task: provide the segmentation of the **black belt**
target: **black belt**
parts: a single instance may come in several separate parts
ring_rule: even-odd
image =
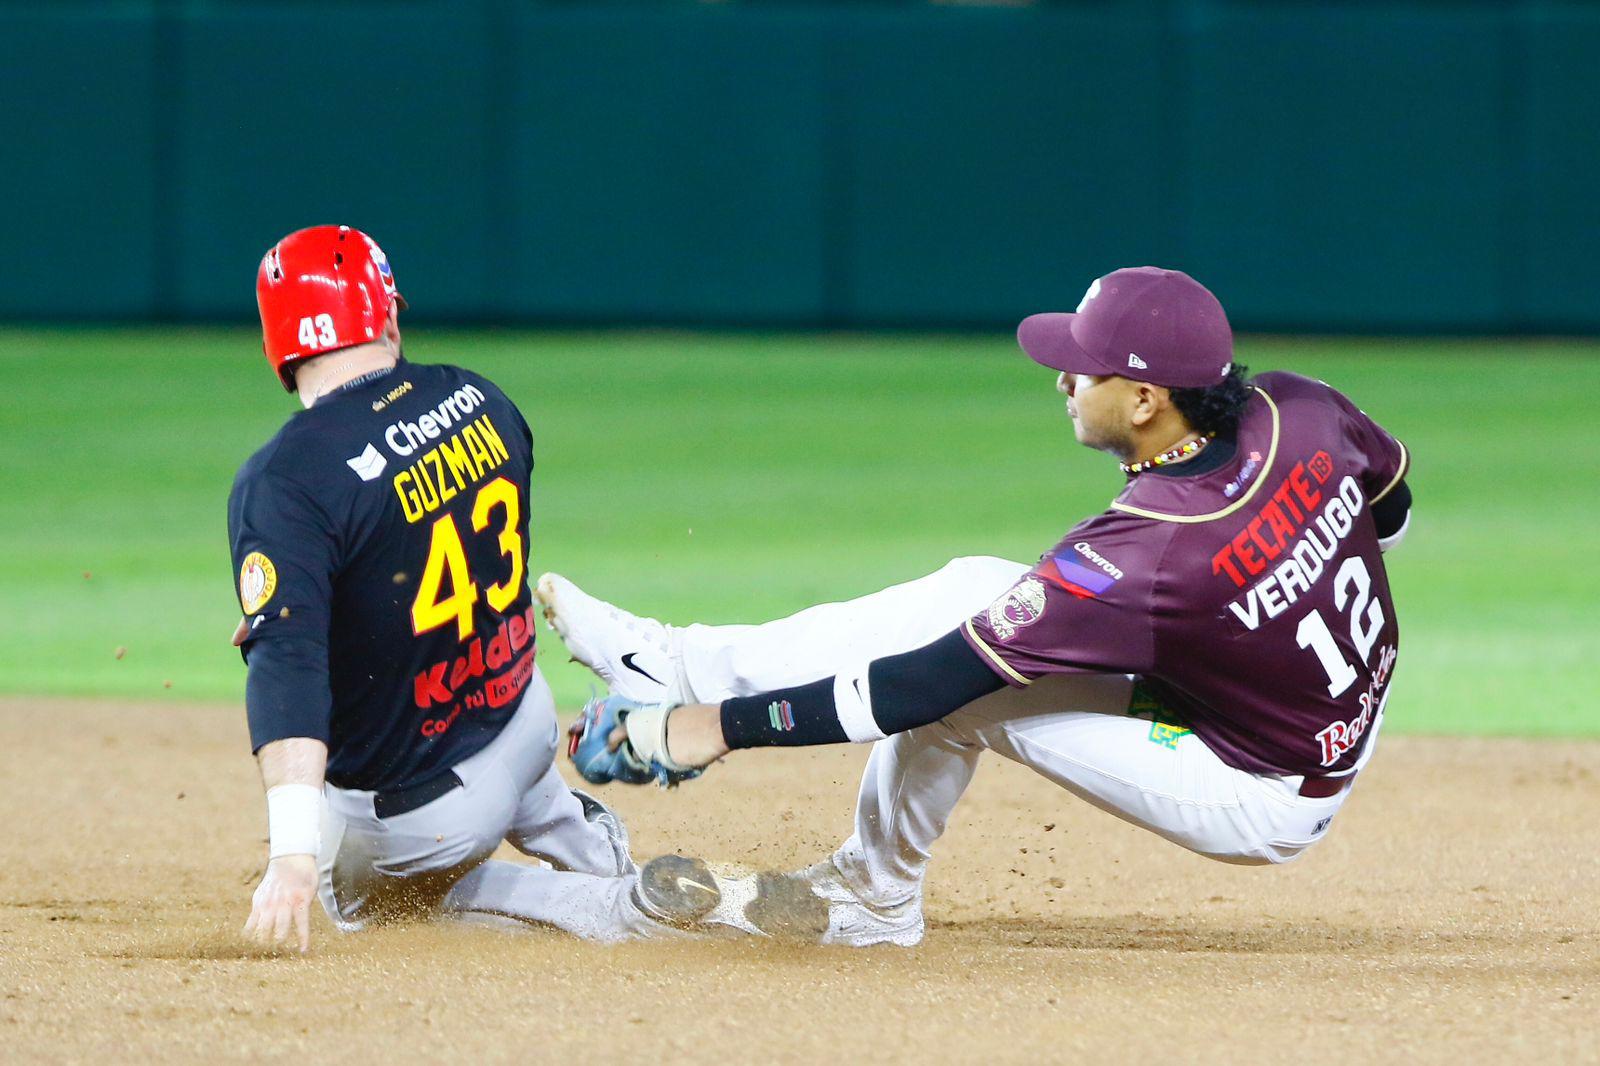
[[[464,784],[454,770],[448,770],[416,784],[402,789],[375,792],[373,799],[374,812],[377,818],[385,819],[413,811],[445,795]]]

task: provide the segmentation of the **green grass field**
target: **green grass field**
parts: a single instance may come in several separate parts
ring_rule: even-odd
[[[417,328],[407,344],[412,359],[463,363],[497,380],[524,409],[537,437],[531,573],[559,568],[599,594],[671,621],[754,621],[918,575],[961,553],[1033,559],[1078,518],[1105,505],[1121,479],[1109,458],[1076,447],[1050,374],[1021,357],[1008,336],[706,335],[687,333],[438,332]],[[4,425],[0,437],[0,692],[225,701],[240,698],[244,669],[226,639],[237,617],[225,531],[225,501],[234,470],[296,406],[266,370],[254,330],[0,329]],[[1338,384],[1411,446],[1417,509],[1409,542],[1390,560],[1404,639],[1390,728],[1417,732],[1552,735],[1600,734],[1600,451],[1587,431],[1589,399],[1600,393],[1600,344],[1593,342],[1244,340],[1240,357],[1257,370],[1285,367]],[[587,693],[587,674],[551,655],[541,660],[565,706]]]

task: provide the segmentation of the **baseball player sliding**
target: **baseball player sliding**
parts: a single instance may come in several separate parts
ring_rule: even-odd
[[[641,885],[621,823],[599,802],[566,788],[553,765],[558,730],[550,692],[535,663],[535,632],[526,569],[532,436],[520,412],[493,383],[464,369],[404,362],[397,312],[405,307],[386,258],[373,239],[347,226],[318,226],[288,235],[260,263],[256,286],[267,361],[305,407],[240,469],[229,500],[229,528],[243,618],[234,638],[248,664],[247,705],[250,735],[267,795],[270,857],[244,931],[258,941],[309,944],[309,907],[315,893],[338,928],[348,932],[398,914],[465,916],[553,926],[599,941],[682,934],[654,920],[649,885]],[[544,866],[488,860],[503,839]]]
[[[1095,281],[1075,312],[1032,315],[1018,329],[1022,350],[1055,371],[1079,442],[1116,456],[1129,481],[1107,510],[1077,524],[1033,566],[992,558],[959,558],[933,574],[851,602],[822,605],[762,626],[669,627],[601,602],[555,574],[540,579],[537,596],[571,652],[611,684],[612,697],[591,703],[574,729],[573,757],[589,780],[678,780],[737,748],[875,741],[861,787],[853,835],[827,860],[791,875],[748,875],[688,858],[675,859],[680,915],[757,934],[797,930],[831,943],[915,945],[923,935],[922,885],[927,859],[987,748],[1030,767],[1092,804],[1202,855],[1241,865],[1290,862],[1323,837],[1372,753],[1397,664],[1398,628],[1382,554],[1401,540],[1410,519],[1407,450],[1333,387],[1285,372],[1245,378],[1222,307],[1209,291],[1180,271],[1121,269]]]

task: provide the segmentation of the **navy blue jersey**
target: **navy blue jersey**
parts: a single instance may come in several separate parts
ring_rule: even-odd
[[[402,363],[392,371],[332,394],[294,416],[238,473],[229,499],[229,529],[241,607],[251,629],[243,650],[249,669],[246,700],[253,748],[287,737],[319,738],[329,745],[328,780],[340,788],[383,789],[403,788],[436,775],[484,747],[507,723],[534,671],[534,625],[526,568],[531,437],[522,415],[499,389],[482,377],[456,367]]]

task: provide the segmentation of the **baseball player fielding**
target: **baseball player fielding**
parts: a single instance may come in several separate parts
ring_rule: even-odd
[[[1078,442],[1114,456],[1128,481],[1106,510],[1076,523],[1032,564],[995,558],[958,558],[937,572],[847,603],[823,604],[762,626],[668,626],[599,600],[554,573],[537,582],[545,615],[574,654],[612,687],[574,725],[573,760],[589,780],[685,782],[735,749],[853,742],[874,744],[859,794],[854,834],[823,861],[787,875],[730,872],[699,860],[678,860],[679,913],[697,913],[694,924],[761,933],[793,932],[847,945],[916,944],[924,937],[923,886],[927,862],[986,750],[1025,765],[1085,801],[1205,857],[1245,866],[1290,863],[1324,838],[1374,751],[1398,659],[1399,627],[1383,556],[1405,536],[1411,508],[1407,448],[1330,385],[1280,371],[1249,377],[1234,358],[1231,330],[1219,301],[1185,273],[1148,267],[1115,271],[1093,282],[1075,312],[1032,315],[1017,336],[1029,357],[1054,370]]]

